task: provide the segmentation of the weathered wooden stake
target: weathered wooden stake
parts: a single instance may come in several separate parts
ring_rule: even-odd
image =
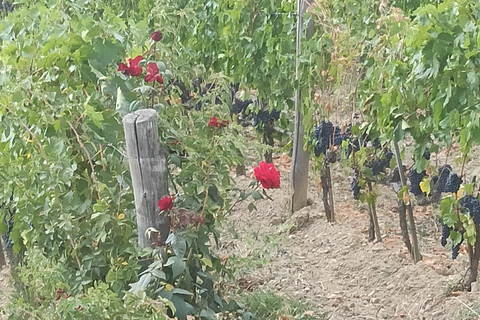
[[[374,227],[375,235],[377,242],[382,242],[382,238],[380,229],[378,221],[378,217],[376,213],[375,201],[372,201],[374,202],[368,204],[370,212]],[[374,190],[370,181],[367,182],[368,190],[371,194]]]
[[[157,203],[163,196],[168,195],[167,176],[167,162],[165,153],[161,152],[160,143],[158,135],[157,114],[155,110],[151,109],[143,109],[127,115],[123,120],[125,133],[127,154],[128,156],[134,192],[137,222],[139,247],[143,248],[150,247],[152,243],[157,242],[163,243],[168,236],[169,230],[169,222],[168,217],[160,213]],[[146,233],[147,229],[153,227],[161,233],[159,234],[152,232],[149,238]]]
[[[308,174],[309,162],[309,153],[303,149],[304,139],[303,140],[304,133],[303,118],[301,104],[301,89],[297,88],[295,92],[295,114],[294,131],[293,152],[291,168],[291,183],[292,187],[291,204],[291,211],[293,212],[298,210],[307,205]],[[298,76],[300,64],[301,42],[303,31],[303,16],[306,11],[306,0],[297,0],[297,18],[296,63],[296,80],[298,80]],[[307,40],[313,36],[313,25],[310,24],[306,34]]]
[[[1,237],[0,238],[0,271],[6,264],[6,260],[3,248],[3,243]]]
[[[331,221],[329,222],[335,222],[335,214],[334,203],[333,190],[333,186],[331,176],[331,171],[329,166],[327,165],[326,169],[327,175],[328,184],[329,194],[329,203],[331,211]]]
[[[405,203],[408,214],[409,233],[412,238],[411,244],[412,246],[414,264],[423,259],[422,258],[419,249],[418,245],[418,241],[416,231],[416,227],[412,207],[410,203],[406,204]],[[400,154],[399,146],[397,141],[393,141],[395,155],[398,169],[401,183],[402,187],[404,187],[407,185],[405,175],[403,170],[403,166]]]

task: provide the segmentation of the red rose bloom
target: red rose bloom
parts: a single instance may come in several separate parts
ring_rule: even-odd
[[[145,77],[145,81],[148,82],[153,82],[157,81],[158,83],[163,84],[163,79],[161,75],[159,74],[159,70],[157,64],[155,63],[149,63],[147,67],[147,73]]]
[[[218,119],[215,117],[211,117],[210,122],[209,120],[208,126],[214,127],[217,128],[226,127],[229,123],[229,121],[227,120],[222,120]]]
[[[156,31],[151,34],[151,39],[155,41],[156,42],[160,41],[163,37],[162,33],[160,31]]]
[[[142,73],[142,68],[143,67],[139,66],[139,62],[142,60],[142,56],[140,55],[132,59],[128,59],[128,66],[126,65],[122,62],[119,64],[118,71],[122,71],[125,75],[134,76],[140,76]]]
[[[254,174],[256,178],[261,184],[263,188],[267,189],[276,188],[280,188],[280,171],[276,170],[273,163],[267,164],[265,161],[260,162],[258,167],[254,167]]]
[[[165,196],[159,200],[158,205],[159,209],[162,211],[167,211],[172,209],[173,207],[173,202],[174,196]]]

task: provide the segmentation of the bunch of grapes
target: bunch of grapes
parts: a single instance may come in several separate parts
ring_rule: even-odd
[[[452,243],[452,259],[455,260],[458,256],[461,244],[462,244],[463,240],[463,237],[461,241],[461,242],[456,245],[453,245]]]
[[[392,152],[388,151],[383,158],[378,158],[373,160],[366,164],[366,166],[372,170],[372,174],[375,176],[383,172],[384,173],[386,168],[390,168],[390,162],[393,156]]]
[[[458,175],[451,172],[448,177],[447,181],[443,189],[443,192],[450,193],[454,193],[458,192],[459,189],[461,184],[463,181]]]
[[[347,139],[348,139],[348,135],[341,132],[339,127],[336,127],[335,133],[333,139],[333,145],[336,146],[341,146],[343,141]]]
[[[426,171],[425,170],[420,173],[419,173],[414,169],[409,171],[408,176],[410,183],[410,192],[416,196],[424,195],[419,186],[420,183],[426,175]]]
[[[453,228],[449,227],[442,222],[441,237],[441,244],[444,248],[447,244],[447,239],[448,239]],[[463,240],[463,232],[462,234],[462,240],[456,245],[455,246],[452,242],[452,259],[455,260],[458,256],[461,244],[462,244]]]
[[[230,105],[230,113],[233,114],[240,114],[244,115],[248,106],[249,105],[253,103],[253,101],[254,100],[250,99],[244,101],[236,98],[234,98],[234,102],[233,100],[231,107]]]
[[[335,130],[333,125],[330,121],[326,121],[322,120],[319,126],[315,127],[313,133],[313,139],[317,141],[314,148],[314,153],[317,158],[321,154],[325,154],[327,149],[329,148],[329,141],[331,137]]]
[[[427,160],[430,160],[431,154],[429,150],[429,148],[426,148],[424,151],[422,156]]]
[[[453,229],[451,228],[446,225],[442,223],[441,236],[441,244],[444,248],[445,247],[447,243],[447,239],[449,238],[450,231]]]
[[[9,249],[13,247],[13,244],[9,236],[12,230],[13,226],[13,220],[9,220],[8,222],[7,220],[7,227],[3,234],[2,233],[3,243],[4,243],[6,248]]]
[[[277,109],[272,109],[272,111],[261,110],[260,109],[258,113],[254,114],[253,115],[253,121],[252,126],[256,127],[262,124],[264,125],[266,124],[271,125],[275,121],[279,119],[280,115],[280,111],[276,110]]]
[[[466,195],[460,199],[459,204],[464,208],[468,209],[469,213],[470,211],[470,216],[472,217],[475,224],[480,224],[480,202],[477,197],[475,197],[471,195]]]
[[[355,138],[355,139],[349,141],[349,143],[346,152],[346,157],[349,158],[352,153],[360,150],[360,144],[359,140]]]
[[[452,171],[452,167],[448,164],[443,166],[438,169],[438,179],[437,190],[440,192],[445,192],[444,190],[449,176]]]

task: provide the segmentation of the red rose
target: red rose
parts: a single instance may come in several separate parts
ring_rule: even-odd
[[[165,196],[158,201],[158,206],[161,211],[165,211],[170,210],[173,208],[173,202],[174,196]]]
[[[215,117],[211,117],[210,122],[209,120],[208,126],[211,126],[217,128],[226,127],[229,123],[229,121],[227,120],[222,120],[218,119]]]
[[[119,64],[118,71],[122,71],[125,75],[134,76],[140,76],[142,73],[142,68],[143,67],[139,66],[139,63],[142,59],[142,57],[143,56],[139,55],[133,59],[128,59],[128,66],[126,65],[122,62]]]
[[[147,73],[145,77],[145,81],[148,82],[152,82],[156,81],[161,84],[163,84],[163,79],[159,71],[158,67],[156,63],[149,63],[147,67]]]
[[[260,162],[258,167],[254,167],[254,174],[257,180],[261,183],[263,188],[267,189],[276,188],[280,188],[280,171],[276,170],[273,163],[267,164],[265,161]]]
[[[160,41],[163,37],[162,33],[160,31],[156,31],[151,34],[151,39],[155,41],[156,42]]]

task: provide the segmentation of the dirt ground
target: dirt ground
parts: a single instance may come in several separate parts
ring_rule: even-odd
[[[7,317],[4,313],[3,307],[6,303],[8,301],[8,297],[10,293],[12,290],[10,285],[9,284],[10,277],[9,276],[9,268],[7,267],[3,267],[3,268],[0,272],[0,320],[7,319]]]
[[[368,243],[368,214],[365,206],[354,202],[350,189],[350,178],[339,162],[331,167],[335,201],[336,222],[331,224],[326,221],[317,180],[312,172],[309,188],[309,198],[312,204],[293,215],[289,214],[290,174],[290,160],[286,155],[273,160],[281,174],[281,188],[267,191],[274,200],[262,200],[256,203],[257,210],[250,213],[247,208],[248,203],[240,203],[225,223],[219,253],[232,258],[238,271],[238,285],[247,290],[271,290],[279,294],[309,302],[313,313],[327,319],[480,319],[480,308],[479,293],[460,292],[455,289],[468,267],[468,255],[463,247],[457,260],[450,260],[450,249],[441,247],[439,242],[440,230],[435,222],[438,209],[431,207],[415,207],[415,215],[422,259],[418,264],[413,264],[401,238],[396,207],[396,194],[386,186],[379,186],[378,190],[381,195],[378,199],[377,210],[383,238],[381,243]],[[0,273],[0,319],[4,319],[2,308],[10,291],[8,284],[8,269],[4,268]],[[238,184],[246,188],[254,178],[252,168],[248,168],[247,177],[237,177]]]
[[[366,206],[355,202],[350,191],[350,178],[338,162],[331,169],[334,191],[336,222],[331,224],[326,221],[319,188],[315,178],[310,182],[309,195],[312,205],[291,216],[288,212],[290,169],[289,157],[283,156],[273,161],[281,172],[281,188],[267,191],[274,201],[262,200],[256,204],[258,211],[248,212],[246,202],[237,207],[226,223],[221,253],[239,260],[239,285],[248,290],[272,290],[280,294],[308,301],[316,314],[322,315],[326,319],[480,319],[480,308],[479,293],[460,292],[456,287],[468,269],[468,255],[464,246],[456,260],[451,259],[450,245],[443,249],[440,244],[440,231],[435,221],[440,211],[433,207],[414,207],[420,250],[424,260],[416,264],[413,263],[402,240],[398,220],[396,194],[386,186],[379,186],[378,190],[381,195],[377,201],[377,210],[383,241],[379,243],[368,242],[368,214]],[[254,177],[251,167],[247,176],[237,178],[240,185],[247,186]]]

